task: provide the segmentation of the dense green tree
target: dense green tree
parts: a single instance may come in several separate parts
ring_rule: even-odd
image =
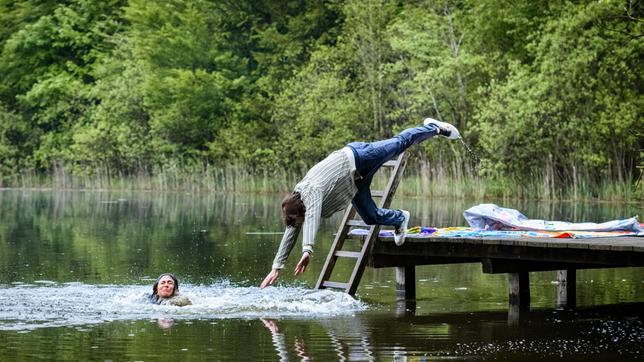
[[[18,162],[25,166],[35,166],[48,169],[58,161],[63,161],[63,152],[71,143],[71,129],[87,117],[87,112],[95,101],[89,94],[93,83],[92,66],[110,45],[104,42],[106,35],[115,31],[119,25],[114,18],[119,9],[119,1],[91,1],[87,0],[56,6],[52,13],[43,15],[35,21],[21,27],[6,40],[0,58],[0,71],[4,75],[0,94],[0,98],[12,113],[17,114],[29,123],[29,139],[8,139],[9,142],[18,141],[22,144],[7,145],[25,149],[26,145],[31,146]]]
[[[5,41],[13,34],[27,25],[35,22],[42,16],[51,13],[57,6],[70,3],[67,1],[40,0],[0,0],[0,48],[4,45]]]
[[[126,11],[127,18],[131,23],[130,31],[134,57],[142,61],[144,71],[142,87],[145,105],[150,109],[152,131],[167,142],[168,152],[176,152],[186,155],[197,155],[206,150],[206,144],[215,137],[219,129],[226,127],[234,116],[235,104],[247,82],[244,71],[247,61],[234,52],[234,44],[230,40],[232,14],[221,8],[218,3],[205,1],[168,1],[159,3],[144,1],[131,1]]]
[[[23,155],[30,153],[30,124],[14,113],[10,112],[4,107],[0,107],[0,155],[3,155],[0,158],[0,185],[3,185],[3,178],[16,175],[20,173],[22,165],[19,161]]]
[[[244,13],[245,19],[244,27],[247,37],[236,35],[238,53],[243,54],[248,63],[248,73],[244,91],[236,105],[238,111],[228,126],[220,131],[219,136],[209,144],[209,155],[216,161],[228,163],[239,163],[250,166],[251,170],[269,170],[276,171],[275,165],[279,164],[287,167],[293,167],[293,162],[307,164],[310,160],[309,155],[305,155],[303,161],[293,160],[292,144],[287,144],[281,134],[293,122],[290,117],[286,121],[276,118],[275,112],[280,108],[277,104],[281,102],[289,91],[283,92],[297,72],[308,63],[310,52],[319,46],[334,45],[337,34],[337,24],[339,17],[339,11],[333,3],[292,0],[279,2],[263,1],[235,2],[233,9]]]
[[[401,120],[397,124],[416,125],[427,116],[453,124],[463,131],[463,135],[470,143],[477,142],[470,131],[474,105],[477,99],[477,89],[486,78],[484,58],[472,51],[472,47],[468,47],[474,36],[471,31],[471,25],[464,20],[468,7],[460,1],[448,1],[442,2],[427,1],[407,5],[397,18],[389,25],[389,41],[396,54],[395,59],[388,67],[399,81],[395,90],[397,102],[389,111]],[[423,162],[432,162],[434,171],[451,168],[457,175],[469,170],[470,162],[463,162],[463,149],[444,142],[428,142],[422,145],[423,152],[413,150]],[[440,176],[439,171],[433,174]]]
[[[154,166],[164,161],[159,157],[155,157],[155,149],[160,148],[152,138],[149,124],[150,114],[144,102],[142,86],[143,79],[142,66],[133,59],[131,45],[124,36],[116,36],[111,39],[119,45],[110,57],[106,58],[95,66],[94,74],[97,80],[91,92],[92,97],[101,100],[91,108],[86,121],[75,125],[72,130],[72,143],[65,155],[65,159],[71,162],[75,173],[91,173],[99,171],[120,175],[137,174],[150,174]]]
[[[339,148],[359,135],[369,134],[371,124],[364,99],[360,99],[349,76],[343,74],[344,70],[341,66],[340,55],[323,47],[312,55],[310,64],[300,72],[277,100],[273,121],[284,125],[280,130],[280,135],[276,149],[284,167],[292,167],[300,171],[326,156],[330,151]]]
[[[528,64],[515,61],[510,68],[510,75],[506,81],[491,83],[487,103],[481,103],[480,126],[482,136],[481,144],[488,152],[489,169],[499,174],[529,177],[544,171],[552,183],[562,184],[574,182],[579,177],[589,180],[597,180],[600,176],[624,179],[628,170],[633,170],[639,156],[634,151],[641,142],[643,129],[641,120],[642,96],[639,88],[642,81],[640,69],[642,51],[641,36],[643,27],[640,22],[621,20],[631,16],[621,2],[604,2],[580,5],[564,4],[551,10],[552,14],[542,30],[532,36],[527,48],[534,61]]]
[[[322,45],[315,49],[308,63],[288,84],[276,102],[273,121],[286,125],[280,129],[280,144],[277,149],[281,152],[286,167],[294,165],[302,169],[325,157],[331,150],[339,148],[348,142],[358,140],[369,141],[393,135],[393,127],[400,120],[390,118],[396,80],[390,76],[387,67],[394,55],[386,35],[386,27],[399,10],[396,3],[387,1],[347,1],[339,5],[338,9],[343,20],[341,34],[332,46]]]
[[[459,143],[427,142],[412,152],[435,177],[486,177],[490,181],[519,179],[518,185],[543,180],[549,190],[595,185],[608,180],[632,184],[641,175],[642,121],[642,7],[638,2],[622,0],[559,2],[471,0],[423,0],[404,2],[391,0],[275,1],[214,1],[72,0],[57,2],[40,0],[0,1],[0,177],[5,183],[22,172],[46,173],[61,167],[72,174],[153,175],[169,168],[189,172],[231,165],[251,174],[285,170],[299,173],[348,141],[383,139],[429,116],[455,124],[483,160],[478,168],[471,167]]]
[[[353,80],[356,91],[368,102],[365,106],[374,136],[381,137],[386,134],[390,134],[392,123],[386,116],[391,106],[391,94],[396,82],[390,75],[386,66],[392,61],[393,53],[387,35],[387,26],[395,17],[398,10],[397,2],[385,0],[372,0],[368,1],[347,1],[342,8],[345,14],[344,35],[341,40],[346,43],[344,50],[351,52],[351,59],[355,62]]]

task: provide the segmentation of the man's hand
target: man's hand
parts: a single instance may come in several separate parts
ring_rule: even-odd
[[[302,256],[295,269],[295,274],[296,276],[304,272],[306,269],[309,263],[310,255],[308,252],[304,252]]]
[[[268,274],[260,285],[261,290],[262,289],[270,285],[271,285],[278,279],[279,275],[279,269],[272,269],[272,271]]]

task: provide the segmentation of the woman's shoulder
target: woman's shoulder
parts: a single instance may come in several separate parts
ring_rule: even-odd
[[[164,305],[183,306],[192,305],[192,303],[190,299],[186,296],[185,295],[175,294],[175,295],[169,298],[162,298],[158,299],[160,300],[158,304]]]
[[[155,294],[149,293],[144,293],[141,298],[144,299],[150,303],[154,304],[158,304],[160,298]]]

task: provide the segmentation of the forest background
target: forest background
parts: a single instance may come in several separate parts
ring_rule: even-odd
[[[644,200],[642,96],[644,25],[640,1],[437,0],[433,1],[203,0],[178,1],[116,0],[0,0],[0,187],[66,187],[248,191],[286,191],[309,167],[348,142],[383,139],[430,116],[456,125],[476,155],[470,155],[459,141],[435,140],[413,148],[407,190],[423,194],[472,197],[495,196],[552,199],[610,199],[628,201]]]

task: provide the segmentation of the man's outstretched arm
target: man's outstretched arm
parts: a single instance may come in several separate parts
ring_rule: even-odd
[[[265,278],[260,285],[260,288],[264,288],[274,283],[278,279],[280,271],[283,267],[288,257],[294,246],[300,231],[301,227],[296,227],[288,226],[284,233],[277,253],[273,262],[272,269],[270,273]]]
[[[295,269],[295,275],[297,276],[305,271],[309,263],[310,257],[310,253],[304,252],[302,256]],[[279,278],[280,270],[276,268],[271,270],[271,271],[264,279],[260,285],[262,289],[272,284]]]

